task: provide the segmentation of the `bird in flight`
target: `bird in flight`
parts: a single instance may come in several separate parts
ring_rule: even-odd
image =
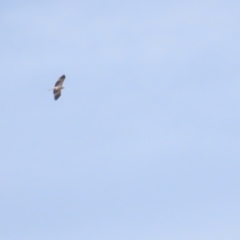
[[[55,87],[52,89],[49,90],[53,90],[54,98],[56,101],[61,95],[61,89],[65,88],[62,86],[65,79],[66,78],[65,75],[62,75],[55,84]]]

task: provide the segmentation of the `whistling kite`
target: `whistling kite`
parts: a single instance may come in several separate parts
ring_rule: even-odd
[[[65,88],[62,86],[62,85],[65,79],[65,75],[62,75],[59,79],[55,84],[55,87],[52,89],[50,90],[53,90],[54,95],[54,99],[57,100],[61,95],[61,89]]]

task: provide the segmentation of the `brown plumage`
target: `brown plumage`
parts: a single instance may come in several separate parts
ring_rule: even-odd
[[[65,88],[62,86],[62,85],[66,77],[64,76],[66,75],[62,75],[55,84],[55,87],[53,89],[54,99],[57,100],[61,95],[61,89]]]

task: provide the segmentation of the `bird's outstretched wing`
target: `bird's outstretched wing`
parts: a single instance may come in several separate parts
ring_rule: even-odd
[[[53,91],[54,95],[54,99],[57,100],[61,95],[61,89],[54,89]]]
[[[60,86],[62,85],[65,79],[65,75],[62,75],[55,84],[55,87]]]

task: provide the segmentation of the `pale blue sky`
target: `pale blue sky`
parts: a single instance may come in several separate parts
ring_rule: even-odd
[[[0,141],[0,239],[5,240],[188,240],[240,240],[240,234],[240,80],[240,32],[240,1],[217,1],[213,0],[183,1],[140,0],[102,1],[15,1],[1,2],[0,14],[1,44],[0,59],[1,69],[0,106],[1,110]],[[62,74],[66,75],[65,88],[60,99],[54,102],[52,92],[47,91]]]

